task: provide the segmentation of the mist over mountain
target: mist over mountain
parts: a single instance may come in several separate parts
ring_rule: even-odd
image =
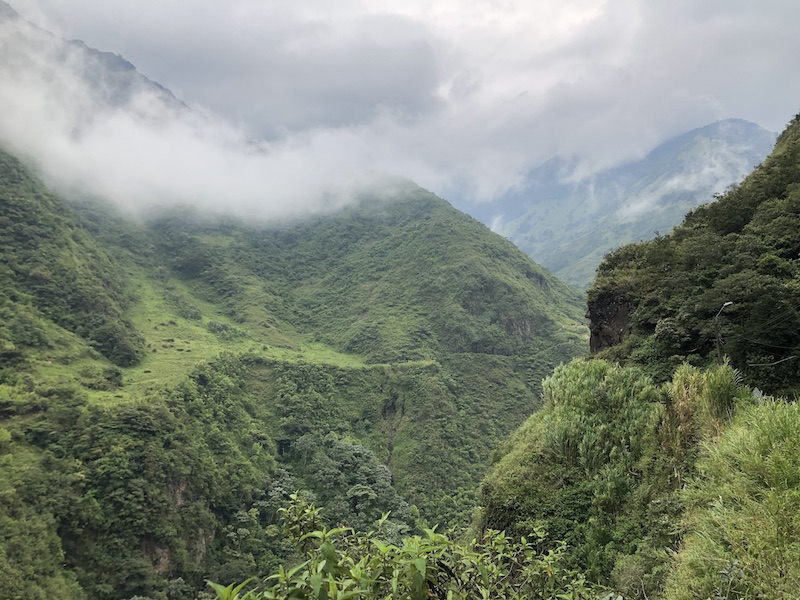
[[[685,36],[683,5],[590,3],[560,14],[566,49],[553,37],[535,60],[570,72],[570,81],[557,79],[539,107],[513,83],[498,92],[482,85],[480,72],[437,80],[444,44],[408,15],[362,15],[351,6],[310,5],[314,16],[277,12],[268,31],[286,33],[271,59],[288,71],[302,65],[300,80],[331,70],[313,91],[358,84],[361,65],[382,78],[366,88],[397,102],[381,106],[360,88],[314,99],[266,121],[293,114],[290,132],[274,126],[265,142],[198,106],[189,106],[121,56],[62,39],[26,21],[0,1],[0,501],[0,592],[14,599],[185,600],[246,598],[597,599],[795,598],[800,584],[800,410],[795,400],[800,384],[800,116],[796,116],[761,163],[775,136],[746,120],[721,120],[663,143],[642,160],[607,169],[635,151],[624,140],[659,138],[630,118],[605,152],[588,143],[635,105],[683,120],[693,93],[662,94],[630,74],[666,76],[645,59],[627,69],[580,62],[585,81],[570,68],[578,55],[619,51],[620,25],[647,21],[654,36]],[[583,285],[603,249],[625,244],[605,256],[588,293],[589,332],[583,296],[495,231],[407,179],[390,173],[408,174],[488,200],[515,189],[479,214],[531,253],[544,253],[563,276]],[[504,50],[508,30],[532,38],[522,2],[488,38],[492,50],[516,61],[520,38]],[[141,3],[120,8],[159,17],[153,28],[172,31],[175,5]],[[755,24],[742,13],[724,23],[735,49]],[[442,2],[447,19],[484,22],[485,13]],[[268,14],[280,3],[231,3],[240,18]],[[691,5],[701,37],[717,13]],[[608,92],[620,82],[637,92],[616,103]],[[622,50],[643,57],[641,41],[632,39]],[[547,138],[532,154],[524,151],[537,132]],[[673,46],[647,37],[657,57]],[[532,156],[560,156],[531,171]],[[425,65],[424,81],[414,89],[414,65]],[[611,109],[593,113],[594,90]],[[760,48],[747,56],[754,65],[771,52]],[[487,138],[499,141],[500,152],[482,152]],[[74,9],[119,10],[88,1]],[[514,99],[498,111],[491,94]],[[215,20],[209,40],[225,39]],[[730,184],[761,162],[738,187]]]
[[[698,363],[703,356],[721,361],[724,353],[746,382],[774,393],[790,393],[798,380],[798,320],[797,261],[800,250],[797,233],[798,211],[797,183],[800,179],[800,120],[796,116],[779,138],[770,156],[738,185],[724,193],[716,201],[693,209],[670,233],[650,241],[624,246],[605,256],[588,296],[589,313],[593,322],[592,350],[628,362],[640,361],[646,368],[665,363],[673,367],[683,360]],[[663,377],[666,370],[653,373]]]
[[[407,182],[390,172],[400,172],[403,162],[376,171],[370,148],[360,143],[355,147],[337,134],[314,136],[303,141],[256,141],[218,116],[185,105],[168,90],[139,73],[133,65],[117,54],[95,50],[78,41],[66,42],[20,17],[6,3],[0,17],[1,71],[6,84],[0,92],[0,107],[8,117],[0,123],[0,142],[36,166],[46,182],[68,197],[94,196],[110,199],[126,211],[138,215],[160,204],[182,204],[269,221],[332,212],[348,204],[364,190],[401,193]],[[775,135],[742,120],[726,120],[688,132],[662,144],[641,160],[584,176],[580,161],[554,158],[529,173],[522,182],[507,182],[514,191],[486,204],[456,203],[513,242],[533,258],[572,284],[586,288],[604,253],[625,243],[648,238],[677,224],[684,213],[738,181],[768,153]]]
[[[797,498],[800,414],[796,400],[800,382],[800,270],[800,114],[779,136],[770,155],[739,184],[712,202],[692,210],[677,227],[655,239],[623,246],[605,256],[587,296],[593,358],[557,368],[543,385],[545,404],[495,453],[499,460],[482,486],[483,525],[522,535],[536,521],[570,544],[569,559],[575,567],[630,598],[676,600],[719,597],[792,599],[796,596],[800,574]]]
[[[0,144],[34,165],[46,182],[68,197],[94,196],[108,199],[127,212],[137,215],[161,204],[182,204],[266,220],[325,213],[346,205],[357,192],[378,183],[384,191],[392,186],[392,179],[374,171],[366,171],[352,155],[333,150],[342,141],[322,134],[311,143],[254,141],[244,132],[224,119],[196,107],[189,108],[163,87],[139,73],[132,64],[117,55],[92,49],[79,41],[67,42],[19,17],[5,4],[0,19],[0,76],[5,84],[0,91],[0,110],[6,117],[0,121]]]
[[[334,131],[299,140],[256,141],[220,117],[186,105],[165,88],[146,77],[121,56],[95,50],[78,41],[67,42],[20,18],[5,2],[0,25],[3,58],[0,67],[6,85],[0,93],[0,107],[8,117],[0,125],[0,141],[36,166],[44,179],[65,195],[107,197],[128,212],[140,213],[160,204],[183,204],[266,220],[327,213],[346,205],[363,190],[401,191],[405,183],[400,176],[405,162],[375,166],[372,148],[361,142],[354,146]],[[726,120],[692,131],[662,144],[640,161],[584,176],[581,161],[554,158],[529,173],[522,182],[508,180],[511,191],[492,203],[476,204],[456,200],[459,207],[482,220],[571,284],[586,288],[604,252],[627,242],[646,239],[675,225],[685,212],[736,182],[767,154],[774,134],[740,120]]]
[[[308,147],[254,142],[222,120],[187,106],[120,56],[62,40],[4,9],[0,25],[0,171],[0,481],[0,583],[30,595],[70,598],[196,598],[207,577],[222,581],[245,579],[254,567],[262,576],[296,556],[280,529],[280,512],[294,491],[324,507],[326,523],[368,529],[387,511],[387,542],[433,524],[456,531],[465,528],[476,505],[475,487],[489,468],[491,450],[537,406],[541,380],[554,366],[581,353],[588,343],[579,294],[481,224],[406,179],[353,171],[353,156],[330,161],[335,140],[317,155]]]
[[[665,233],[680,222],[687,212],[736,184],[768,155],[777,136],[753,123],[737,119],[728,119],[692,130],[661,144],[640,160],[587,176],[575,175],[576,165],[558,158],[549,161],[529,174],[524,184],[495,203],[483,205],[466,205],[462,207],[511,240],[533,258],[572,284],[583,288],[588,287],[604,254],[621,245],[654,237],[658,232]]]
[[[537,265],[506,240],[430,193],[407,184],[402,193],[359,197],[335,214],[271,226],[187,208],[165,207],[138,221],[95,199],[67,203],[45,186],[21,160],[0,152],[0,482],[0,577],[17,588],[71,598],[163,597],[180,578],[181,598],[194,598],[207,576],[224,582],[247,578],[253,568],[263,575],[295,554],[280,531],[279,510],[296,490],[324,507],[326,522],[368,529],[388,510],[388,538],[396,541],[426,524],[463,530],[476,506],[475,488],[489,467],[491,450],[536,408],[542,378],[558,364],[580,354],[588,343],[579,294]]]

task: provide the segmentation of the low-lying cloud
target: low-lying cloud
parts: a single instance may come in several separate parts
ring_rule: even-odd
[[[624,202],[617,212],[618,216],[625,221],[632,221],[644,214],[668,209],[670,201],[681,194],[689,194],[702,201],[709,201],[713,196],[725,192],[734,183],[742,180],[755,166],[747,157],[752,153],[734,144],[727,144],[718,139],[713,144],[709,144],[703,151],[702,160],[685,160],[680,171],[668,177],[655,181],[642,192],[620,200]]]
[[[468,7],[456,1],[387,3],[380,0],[292,3],[275,0],[232,0],[223,4],[182,1],[17,0],[19,11],[65,37],[80,37],[92,46],[124,54],[145,74],[175,91],[191,111],[134,76],[121,101],[114,92],[118,79],[92,77],[97,57],[78,45],[64,46],[58,39],[18,21],[2,25],[0,44],[0,142],[36,162],[48,181],[64,190],[106,196],[129,208],[149,203],[185,202],[269,218],[332,209],[348,200],[364,183],[401,175],[459,204],[493,201],[521,185],[530,169],[557,155],[576,167],[572,179],[642,156],[665,138],[721,118],[735,115],[777,130],[795,113],[800,81],[790,77],[800,41],[786,24],[797,9],[782,0],[693,3],[585,0],[567,4],[556,0],[531,3],[520,0]]]
[[[321,130],[272,142],[250,141],[245,133],[220,118],[191,109],[129,69],[115,57],[98,55],[79,44],[69,44],[22,21],[0,22],[0,79],[4,82],[0,94],[0,145],[32,162],[50,185],[69,196],[101,196],[132,212],[167,203],[185,203],[212,210],[271,219],[332,210],[349,201],[359,189],[374,183],[384,174],[366,169],[368,148],[350,131]]]

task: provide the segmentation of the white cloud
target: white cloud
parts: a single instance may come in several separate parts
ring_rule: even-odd
[[[194,123],[176,122],[166,129],[147,128],[116,114],[114,141],[130,134],[136,141],[118,152],[125,158],[114,179],[132,165],[152,178],[159,163],[149,165],[147,146],[171,157],[180,176],[172,186],[158,185],[159,194],[201,197],[238,189],[242,206],[267,202],[265,195],[281,193],[285,203],[292,194],[312,195],[328,185],[341,186],[364,173],[385,172],[403,175],[450,199],[492,200],[519,183],[527,170],[556,154],[577,160],[580,175],[640,156],[667,137],[723,117],[742,117],[779,130],[795,112],[800,96],[800,80],[791,76],[800,45],[793,26],[800,18],[794,3],[784,0],[746,1],[582,0],[576,2],[495,0],[487,2],[354,0],[287,3],[274,0],[216,2],[180,0],[121,0],[111,3],[98,0],[16,0],[16,9],[66,37],[79,37],[92,46],[121,53],[147,75],[171,89],[191,105],[224,116],[234,127],[213,119],[215,134],[199,133]],[[234,140],[260,138],[269,140],[257,154],[246,144],[231,154]],[[208,173],[214,185],[186,180],[191,172]],[[253,173],[270,174],[266,192]],[[105,134],[99,128],[91,139],[99,148]],[[239,179],[238,185],[225,184],[227,171]],[[209,163],[230,165],[218,171]],[[154,188],[141,182],[141,193]]]
[[[95,73],[102,58],[88,53],[82,46],[65,44],[36,28],[0,22],[0,78],[5,84],[0,91],[0,142],[35,163],[48,183],[68,194],[92,194],[110,198],[125,209],[136,210],[166,202],[189,203],[207,208],[268,218],[285,217],[330,210],[352,198],[355,191],[370,183],[377,175],[359,168],[365,162],[362,149],[349,130],[316,130],[313,135],[300,135],[267,143],[250,143],[244,133],[218,118],[188,110],[142,80],[125,80],[130,88],[125,98],[109,97],[120,88],[107,89],[99,79],[87,85],[82,73]]]

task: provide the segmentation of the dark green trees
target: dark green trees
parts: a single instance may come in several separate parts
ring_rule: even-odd
[[[132,302],[131,291],[125,284],[119,268],[80,224],[75,214],[63,201],[48,190],[15,158],[0,151],[0,254],[3,258],[3,266],[0,270],[0,310],[5,318],[0,326],[0,343],[12,360],[22,358],[25,347],[36,347],[49,343],[36,333],[35,319],[42,317],[84,338],[92,347],[117,365],[128,366],[135,364],[143,354],[143,340],[130,323],[126,311]]]
[[[597,278],[589,293],[589,312],[594,333],[594,348],[603,351],[602,356],[642,364],[657,380],[667,380],[676,366],[685,360],[697,365],[717,360],[717,336],[732,364],[752,384],[772,392],[792,392],[800,380],[800,291],[797,261],[800,249],[800,122],[795,119],[779,139],[773,154],[738,187],[687,215],[684,223],[667,235],[645,243],[626,246],[608,255],[598,270]],[[603,336],[608,328],[619,332],[616,336]],[[614,305],[624,307],[624,311],[613,310]]]

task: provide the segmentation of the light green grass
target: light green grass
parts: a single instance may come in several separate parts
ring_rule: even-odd
[[[137,329],[145,338],[148,352],[139,365],[123,370],[124,386],[121,390],[94,394],[95,398],[119,401],[119,395],[124,398],[145,395],[176,384],[199,363],[211,361],[224,352],[241,353],[254,352],[268,359],[290,362],[306,362],[333,365],[345,368],[359,368],[364,366],[363,358],[338,352],[321,343],[308,341],[306,337],[287,327],[282,331],[271,325],[263,327],[252,327],[238,323],[225,314],[219,307],[191,293],[186,285],[175,279],[165,284],[147,278],[142,271],[136,276],[138,301],[131,311],[131,317]],[[211,320],[248,332],[243,337],[229,340],[221,339],[206,327]],[[186,319],[177,315],[170,297],[180,297],[198,309],[202,316],[199,320]]]

